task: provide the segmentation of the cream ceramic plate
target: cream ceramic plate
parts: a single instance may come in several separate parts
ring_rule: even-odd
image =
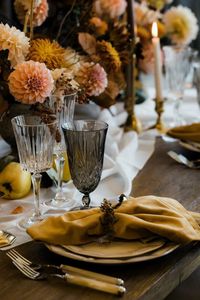
[[[0,248],[6,247],[11,245],[15,241],[16,237],[12,234],[8,232],[4,231],[1,231],[0,229]]]
[[[135,256],[127,258],[118,259],[110,258],[100,258],[90,257],[73,253],[60,246],[45,244],[48,249],[53,252],[57,254],[71,259],[90,263],[101,264],[126,264],[140,262],[146,261],[158,258],[166,255],[172,252],[179,247],[181,246],[173,243],[167,243],[160,248],[145,255]]]
[[[200,143],[189,142],[185,141],[180,141],[180,143],[179,141],[180,145],[189,150],[197,152],[200,152]]]
[[[76,254],[93,257],[98,258],[126,258],[140,255],[148,253],[160,248],[165,244],[165,240],[156,240],[146,243],[139,241],[129,241],[115,240],[110,243],[104,243],[93,242],[81,245],[73,246],[61,246],[67,250]]]

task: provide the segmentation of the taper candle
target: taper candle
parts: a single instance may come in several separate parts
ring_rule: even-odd
[[[162,66],[161,55],[160,40],[158,36],[158,30],[157,23],[155,22],[153,22],[152,27],[152,37],[153,35],[152,41],[154,52],[154,70],[155,82],[156,98],[158,101],[162,101],[163,100],[162,91]]]

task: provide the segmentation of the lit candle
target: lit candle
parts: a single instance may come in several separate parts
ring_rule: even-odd
[[[160,44],[160,40],[158,36],[158,30],[157,23],[155,22],[153,22],[152,27],[152,36],[153,36],[152,40],[154,52],[154,70],[155,82],[156,96],[156,100],[161,101],[163,100],[162,91],[162,70],[161,53]]]

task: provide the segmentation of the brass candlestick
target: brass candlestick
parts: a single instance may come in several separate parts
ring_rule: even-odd
[[[156,129],[161,133],[166,133],[166,129],[162,121],[162,115],[164,111],[164,101],[159,99],[154,99],[155,101],[155,110],[157,114],[157,119],[155,124],[149,128],[147,129]]]
[[[126,73],[127,87],[127,97],[125,103],[125,108],[128,114],[124,129],[126,131],[133,131],[131,130],[138,132],[140,131],[141,127],[135,115],[135,88],[134,84],[135,78],[134,73],[135,67],[135,57],[134,53],[135,43],[135,37],[134,28],[135,30],[134,21],[134,16],[133,1],[131,0],[127,0],[127,16],[128,28],[130,32],[129,54],[129,63],[127,67]]]

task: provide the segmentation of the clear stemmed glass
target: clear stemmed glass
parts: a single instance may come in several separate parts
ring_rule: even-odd
[[[75,186],[80,192],[84,194],[82,201],[83,205],[81,209],[89,208],[90,202],[90,193],[94,191],[98,185],[100,180],[102,171],[104,154],[105,142],[108,126],[107,124],[101,121],[87,120],[79,120],[78,121],[70,122],[66,123],[62,126],[66,143],[69,162],[70,171],[73,182]]]
[[[76,92],[68,94],[59,96],[53,95],[49,97],[47,101],[47,105],[51,110],[51,111],[55,113],[58,121],[58,126],[61,134],[60,138],[60,142],[56,142],[54,148],[54,153],[57,171],[58,177],[57,189],[54,198],[49,201],[46,201],[45,204],[50,206],[59,207],[70,206],[73,202],[67,198],[63,190],[63,176],[64,166],[66,159],[66,147],[63,135],[61,128],[62,124],[68,122],[72,122],[74,117],[74,111],[77,94]]]
[[[168,98],[172,100],[174,105],[174,119],[173,124],[170,124],[170,127],[179,125],[183,125],[185,122],[182,117],[180,113],[180,105],[183,98],[186,81],[187,76],[190,71],[190,59],[192,54],[191,52],[191,48],[187,47],[173,46],[163,46],[164,57],[165,75],[167,88],[168,92]]]
[[[19,224],[21,227],[26,228],[34,223],[39,221],[43,218],[41,213],[40,206],[40,193],[41,173],[46,171],[52,167],[53,151],[54,144],[55,140],[55,136],[57,128],[57,121],[54,115],[52,119],[48,121],[43,119],[42,117],[36,116],[22,115],[15,117],[11,120],[14,132],[17,145],[20,162],[23,168],[28,171],[32,174],[32,180],[34,195],[34,201],[35,209],[33,215],[30,217],[22,219]]]

